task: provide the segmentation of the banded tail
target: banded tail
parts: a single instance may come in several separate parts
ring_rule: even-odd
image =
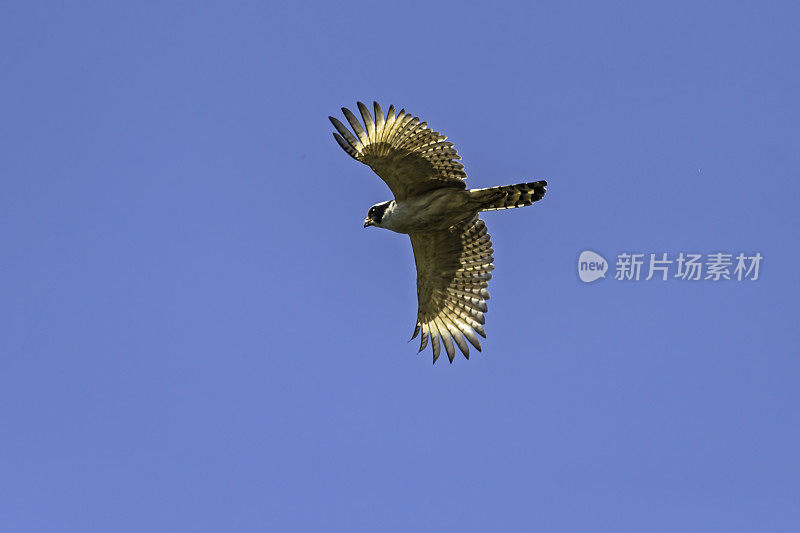
[[[480,204],[480,211],[485,211],[507,209],[521,207],[530,205],[543,198],[546,192],[547,182],[543,180],[534,182],[481,189],[473,189],[469,191],[472,199]]]

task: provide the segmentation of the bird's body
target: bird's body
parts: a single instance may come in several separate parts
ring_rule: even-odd
[[[389,202],[380,222],[373,225],[399,233],[408,234],[445,230],[471,217],[476,213],[477,209],[469,207],[470,200],[469,191],[451,188],[443,188],[432,191],[400,201],[394,200]]]
[[[468,359],[469,353],[467,341],[480,351],[480,345],[476,333],[485,337],[483,326],[489,295],[487,288],[493,266],[491,241],[478,212],[527,206],[544,197],[547,182],[541,181],[481,189],[467,189],[464,180],[466,176],[456,151],[444,136],[427,128],[426,124],[402,110],[396,114],[392,105],[385,117],[378,103],[374,103],[375,119],[360,101],[358,105],[364,127],[347,108],[341,108],[356,136],[335,118],[329,117],[337,131],[334,135],[340,146],[355,159],[368,165],[388,184],[396,198],[370,207],[364,226],[374,226],[410,235],[417,269],[418,314],[414,337],[422,331],[421,352],[431,339],[434,364],[441,351],[439,340],[443,343],[451,364],[455,353],[454,342]]]

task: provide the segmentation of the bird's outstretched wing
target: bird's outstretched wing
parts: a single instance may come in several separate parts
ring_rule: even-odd
[[[480,351],[480,343],[475,333],[486,336],[483,326],[489,293],[487,289],[493,267],[493,252],[490,237],[483,221],[477,217],[444,231],[410,234],[417,270],[417,288],[419,305],[417,323],[412,340],[422,331],[420,353],[431,339],[434,364],[441,353],[440,338],[443,343],[451,364],[455,355],[453,340],[468,359],[469,348],[464,338]]]
[[[338,132],[333,134],[340,146],[353,158],[369,166],[384,180],[399,201],[435,189],[446,187],[464,189],[466,176],[458,154],[452,143],[446,141],[445,136],[428,128],[426,123],[402,110],[395,115],[394,105],[390,107],[385,118],[378,103],[374,102],[375,120],[363,103],[357,102],[364,123],[364,127],[349,109],[341,108],[355,135],[333,116],[329,118]]]

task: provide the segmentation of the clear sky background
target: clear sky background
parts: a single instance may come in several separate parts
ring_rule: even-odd
[[[0,147],[0,531],[797,531],[800,526],[800,344],[798,336],[798,211],[800,154],[797,7],[793,2],[446,2],[273,4],[267,3],[0,3]],[[375,99],[410,110],[457,143],[473,188],[546,178],[551,183],[545,200],[530,208],[485,214],[497,260],[483,353],[448,364],[408,343],[416,313],[415,272],[408,237],[361,225],[369,205],[391,198],[386,185],[337,147],[327,116]],[[586,248],[613,260],[618,252],[760,252],[764,258],[757,282],[579,282],[575,259]]]

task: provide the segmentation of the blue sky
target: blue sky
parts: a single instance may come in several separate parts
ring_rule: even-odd
[[[798,134],[797,5],[787,2],[324,3],[275,7],[267,3],[17,3],[0,5],[2,100],[0,179],[0,529],[7,531],[797,531],[800,520],[798,281]],[[385,184],[336,146],[327,117],[360,100],[407,108],[457,144],[473,188],[546,178],[548,196],[534,207],[485,214],[497,260],[483,353],[436,364],[408,343],[416,314],[415,271],[407,237],[360,225],[370,205],[391,198]],[[759,252],[764,256],[759,281],[603,281],[580,283],[575,260],[587,248],[613,261],[618,253]]]

